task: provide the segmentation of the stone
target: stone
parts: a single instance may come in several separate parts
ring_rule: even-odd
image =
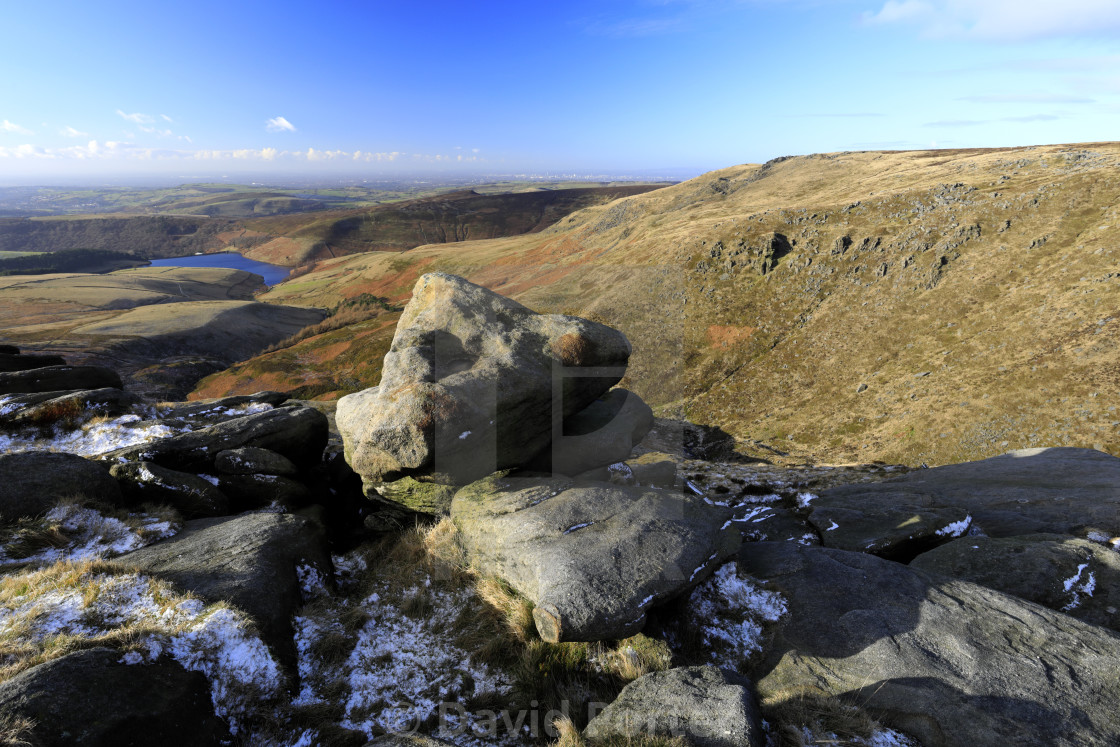
[[[0,395],[11,394],[97,389],[106,387],[120,389],[124,387],[118,374],[110,369],[97,366],[73,366],[57,365],[23,371],[7,372],[0,372]]]
[[[4,344],[0,345],[0,354],[7,355],[20,355],[21,353],[20,349],[16,346]]]
[[[311,502],[312,496],[307,486],[297,480],[277,475],[256,474],[252,475],[219,475],[217,487],[230,497],[232,512],[236,512],[271,507],[279,507],[288,512]]]
[[[215,466],[219,472],[232,475],[251,475],[255,474],[272,475],[291,477],[298,473],[296,466],[287,458],[277,452],[256,447],[243,447],[220,452],[215,455]]]
[[[889,507],[905,497],[928,496],[929,507],[953,507],[966,511],[978,529],[991,536],[1049,533],[1082,535],[1090,528],[1114,537],[1120,535],[1120,458],[1092,449],[1061,447],[1020,450],[983,460],[914,471],[879,483],[842,486],[822,491],[815,505],[822,506],[841,497],[847,502],[861,502],[870,508]]]
[[[428,476],[447,484],[464,484],[500,469],[520,466],[541,451],[551,440],[561,421],[587,407],[623,377],[631,346],[619,331],[578,317],[538,314],[511,300],[453,275],[435,273],[421,276],[402,315],[384,365],[380,386],[339,399],[336,418],[348,461],[367,483],[389,482],[406,476]]]
[[[651,408],[635,394],[623,389],[614,389],[582,410],[564,420],[560,432],[544,450],[525,466],[527,470],[566,475],[576,475],[595,468],[621,462],[629,458],[634,447],[649,432],[654,420]]]
[[[216,399],[207,399],[188,402],[175,403],[165,409],[161,408],[162,417],[172,419],[181,419],[194,422],[214,419],[235,414],[237,409],[248,405],[263,404],[278,407],[289,399],[286,394],[270,391],[263,391],[248,395],[238,395]]]
[[[719,562],[733,554],[741,542],[729,511],[671,491],[617,486],[604,483],[580,483],[564,478],[514,478],[499,474],[465,487],[456,493],[450,511],[469,559],[483,572],[503,578],[535,605],[534,618],[538,632],[545,641],[588,641],[626,638],[642,629],[648,609],[674,598],[704,579]]]
[[[67,363],[61,356],[53,355],[34,355],[6,354],[0,351],[0,372],[24,371],[51,366],[63,366]]]
[[[376,500],[380,499],[394,505],[399,505],[408,511],[430,515],[445,515],[449,513],[453,497],[458,490],[457,486],[450,486],[432,482],[419,481],[411,477],[406,477],[399,480],[379,484],[365,491],[366,495]]]
[[[0,516],[5,522],[44,514],[62,501],[76,498],[116,506],[122,505],[123,499],[120,488],[105,465],[72,454],[44,452],[23,452],[0,455]]]
[[[163,658],[151,664],[133,665],[123,664],[121,652],[101,647],[72,653],[25,670],[0,685],[0,714],[14,721],[24,719],[34,722],[21,741],[12,743],[49,747],[79,745],[114,747],[118,745],[154,745],[183,746],[228,744],[231,739],[227,727],[214,713],[208,680],[202,673],[188,671],[177,663]]]
[[[280,453],[301,468],[307,468],[319,462],[327,442],[327,418],[314,408],[296,405],[280,407],[232,418],[198,430],[169,437],[148,444],[117,450],[100,457],[109,461],[151,461],[180,471],[203,472],[214,469],[215,458],[220,452],[243,447],[255,447],[267,449]]]
[[[304,517],[288,514],[258,513],[229,518],[198,519],[186,522],[181,532],[174,537],[119,557],[117,562],[164,579],[210,603],[226,601],[250,615],[258,625],[262,639],[283,664],[294,668],[295,653],[291,617],[303,602],[300,576],[314,574],[329,580],[331,567],[323,529],[318,523]]]
[[[27,425],[42,426],[68,420],[80,420],[97,415],[120,415],[139,402],[139,398],[120,389],[106,387],[98,389],[67,392],[50,392],[14,395],[6,399],[0,411],[0,424],[16,427]]]
[[[585,737],[594,741],[617,739],[628,741],[645,737],[677,737],[696,747],[762,747],[767,743],[761,728],[758,706],[752,694],[750,680],[736,673],[710,666],[693,666],[648,674],[628,684],[614,701],[591,720],[584,732]]]
[[[1120,630],[1120,553],[1085,539],[1053,534],[1039,534],[1005,538],[969,537],[956,540],[918,556],[910,563],[910,567],[972,582],[1063,612],[1087,623]]]
[[[769,628],[760,660],[751,669],[762,704],[772,704],[804,694],[830,696],[862,707],[884,725],[910,735],[926,746],[970,744],[975,746],[1116,744],[1120,737],[1120,713],[1114,708],[1120,693],[1120,636],[1104,628],[1088,625],[1069,616],[975,584],[929,573],[863,553],[769,542],[744,545],[738,559],[739,568],[782,595],[789,611]]]
[[[230,502],[226,494],[215,485],[201,476],[172,470],[151,462],[126,462],[112,465],[110,472],[119,483],[126,501],[133,505],[144,503],[165,504],[172,506],[187,518],[223,516],[230,513]]]
[[[970,526],[971,518],[965,509],[955,506],[938,506],[928,494],[899,491],[892,496],[889,503],[873,502],[858,494],[827,492],[811,501],[808,521],[817,530],[823,546],[852,551],[867,552],[903,562],[965,533]]]

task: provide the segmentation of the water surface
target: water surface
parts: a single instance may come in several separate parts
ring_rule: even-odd
[[[263,276],[266,286],[272,286],[284,280],[291,273],[291,268],[265,263],[250,259],[233,252],[218,253],[186,256],[182,257],[152,260],[150,265],[158,267],[211,267],[244,270]]]

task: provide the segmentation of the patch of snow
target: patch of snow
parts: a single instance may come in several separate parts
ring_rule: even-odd
[[[1072,600],[1061,610],[1069,611],[1080,606],[1082,599],[1082,595],[1092,597],[1095,590],[1096,581],[1094,573],[1090,572],[1085,581],[1081,583],[1081,577],[1090,564],[1086,562],[1078,566],[1076,574],[1063,582],[1064,592],[1072,594]]]
[[[735,668],[751,655],[760,650],[763,624],[779,620],[787,611],[787,605],[782,595],[764,589],[751,579],[739,576],[736,561],[724,565],[693,591],[689,598],[688,622],[698,630],[703,641],[710,651],[711,659],[720,665]]]
[[[883,727],[878,727],[867,739],[860,739],[855,743],[869,747],[920,747],[916,741],[899,732]]]
[[[810,492],[799,492],[796,496],[796,506],[803,509],[809,508],[812,501],[819,497],[815,494]]]
[[[306,602],[324,595],[328,592],[325,579],[323,575],[317,568],[305,563],[301,563],[296,566],[296,574],[301,588],[303,600]]]
[[[143,513],[136,515],[140,520],[141,526],[135,529],[119,519],[104,516],[96,510],[72,504],[68,504],[51,509],[44,517],[46,523],[55,524],[68,541],[64,546],[46,548],[35,554],[20,558],[11,557],[0,548],[0,567],[27,564],[47,565],[65,560],[76,561],[104,558],[123,554],[138,549],[175,534],[179,531],[180,526]]]
[[[831,526],[826,528],[825,531],[833,531],[839,528],[839,526],[834,520],[830,520]]]
[[[701,496],[705,493],[690,480],[686,480],[684,484],[686,488],[693,492],[696,496]]]
[[[458,437],[459,440],[464,440],[471,435],[472,432],[469,430],[462,432]]]
[[[936,531],[935,534],[939,536],[959,537],[965,534],[972,521],[972,517],[968,514],[964,519],[950,524]]]
[[[782,496],[776,493],[769,493],[771,494],[759,495],[745,495],[741,497],[741,502],[747,504],[768,504],[778,502],[782,500]]]
[[[358,634],[357,644],[345,663],[350,690],[341,727],[363,731],[370,739],[379,731],[397,732],[408,731],[430,717],[438,714],[440,703],[465,701],[476,695],[489,692],[508,693],[510,686],[504,676],[482,664],[472,664],[469,653],[452,644],[444,625],[455,619],[474,594],[468,589],[450,591],[416,587],[413,592],[425,595],[434,607],[433,613],[421,619],[410,618],[375,592],[364,601],[363,609],[371,617]],[[468,744],[474,718],[465,712],[462,718],[453,712],[440,721],[451,734],[441,735],[442,727],[432,734],[437,737],[446,736],[461,744]]]
[[[218,486],[219,481],[217,477],[206,474],[201,474],[196,475],[205,480],[215,486]]]
[[[590,526],[594,524],[594,522],[584,522],[586,523],[577,524],[569,527],[562,532],[566,535],[571,533]]]

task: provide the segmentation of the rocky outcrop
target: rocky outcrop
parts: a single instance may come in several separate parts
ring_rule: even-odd
[[[548,445],[563,419],[583,410],[622,378],[631,349],[623,334],[605,326],[571,316],[538,314],[513,301],[455,276],[436,273],[420,277],[399,322],[391,348],[385,358],[380,386],[339,400],[336,419],[345,444],[347,461],[366,482],[374,484],[407,476],[425,476],[444,483],[465,484],[497,470],[522,465]]]
[[[1091,541],[1062,535],[1040,534],[1003,538],[973,537],[959,539],[918,556],[910,563],[910,567],[972,582],[1063,612],[1091,624],[1120,631],[1120,553]]]
[[[150,461],[174,469],[193,472],[213,470],[217,455],[224,451],[246,447],[268,449],[282,455],[298,466],[307,467],[320,462],[327,440],[328,423],[325,416],[313,408],[300,405],[287,405],[222,421],[201,429],[165,438],[153,443],[119,450],[106,454],[103,458],[112,461]]]
[[[844,486],[822,491],[812,505],[814,524],[816,512],[834,505],[866,504],[870,512],[902,503],[913,504],[920,499],[926,510],[951,508],[966,512],[978,529],[993,537],[1052,532],[1083,536],[1091,530],[1110,536],[1120,535],[1120,459],[1099,451],[1077,448],[1022,449],[988,459],[916,471],[881,483]]]
[[[0,455],[0,516],[6,521],[41,515],[57,505],[60,501],[73,499],[93,501],[115,506],[123,503],[121,490],[104,465],[71,454],[42,452],[26,452]]]
[[[123,385],[119,375],[110,369],[97,366],[76,366],[56,365],[28,370],[0,373],[0,395],[97,389],[107,387],[121,389]]]
[[[193,592],[208,602],[226,601],[249,614],[260,628],[261,637],[283,663],[293,665],[295,658],[291,617],[302,602],[301,579],[317,575],[321,579],[329,579],[331,566],[322,527],[310,519],[288,514],[259,513],[230,518],[214,518],[188,521],[176,537],[119,557],[119,562],[171,582],[180,588]]]
[[[166,504],[175,508],[188,518],[223,516],[229,512],[229,498],[210,481],[196,475],[172,470],[151,462],[142,461],[114,464],[110,469],[110,473],[119,483],[126,500],[134,505],[145,503]]]
[[[501,577],[535,604],[534,618],[538,632],[547,641],[622,639],[642,629],[648,609],[675,597],[703,579],[740,545],[739,531],[732,527],[730,511],[668,491],[557,479],[518,478],[494,476],[465,487],[455,495],[450,511],[472,563],[484,572]]]
[[[105,387],[100,389],[65,392],[49,392],[13,395],[6,397],[0,408],[0,425],[19,428],[26,425],[39,426],[49,425],[79,416],[88,417],[95,413],[102,415],[116,415],[124,412],[131,406],[140,403],[138,398],[118,388]]]
[[[4,733],[15,744],[29,744],[41,747],[80,745],[106,747],[152,744],[186,747],[229,744],[230,736],[226,725],[214,714],[207,677],[166,659],[143,665],[124,664],[120,651],[98,648],[72,653],[26,670],[0,685],[0,711],[10,724],[25,720],[31,723],[23,734]]]
[[[650,673],[628,684],[611,704],[591,720],[583,734],[593,741],[624,740],[628,742],[645,737],[675,737],[694,747],[761,747],[767,743],[761,728],[759,712],[748,679],[736,673],[707,666],[697,666]]]
[[[799,693],[825,694],[863,706],[881,722],[914,737],[927,746],[968,744],[1001,747],[1010,744],[1068,745],[1111,744],[1120,739],[1120,718],[1114,706],[1120,694],[1120,635],[979,585],[931,574],[866,554],[780,543],[747,544],[739,554],[738,566],[782,595],[789,610],[773,627],[752,675],[763,702],[797,698]]]

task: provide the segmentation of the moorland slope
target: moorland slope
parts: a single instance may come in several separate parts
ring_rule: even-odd
[[[621,328],[636,349],[625,384],[666,413],[725,428],[758,453],[841,462],[856,460],[940,464],[1041,445],[1088,446],[1120,454],[1116,408],[1109,396],[1120,379],[1116,333],[1120,332],[1120,275],[1116,265],[1120,233],[1120,144],[1108,143],[984,150],[835,153],[795,157],[716,171],[681,184],[580,210],[540,233],[493,240],[427,245],[401,253],[368,253],[319,262],[314,271],[273,288],[264,300],[330,308],[362,297],[404,301],[419,274],[435,270],[456,273],[541,310],[579,314]],[[335,330],[203,380],[197,395],[260,390],[259,374],[269,371],[268,387],[281,389],[286,376],[312,396],[305,372],[291,362],[354,355],[357,335]],[[378,381],[379,354],[348,370],[346,385],[325,382],[318,394],[332,397]],[[353,328],[383,353],[394,328],[381,316]]]

